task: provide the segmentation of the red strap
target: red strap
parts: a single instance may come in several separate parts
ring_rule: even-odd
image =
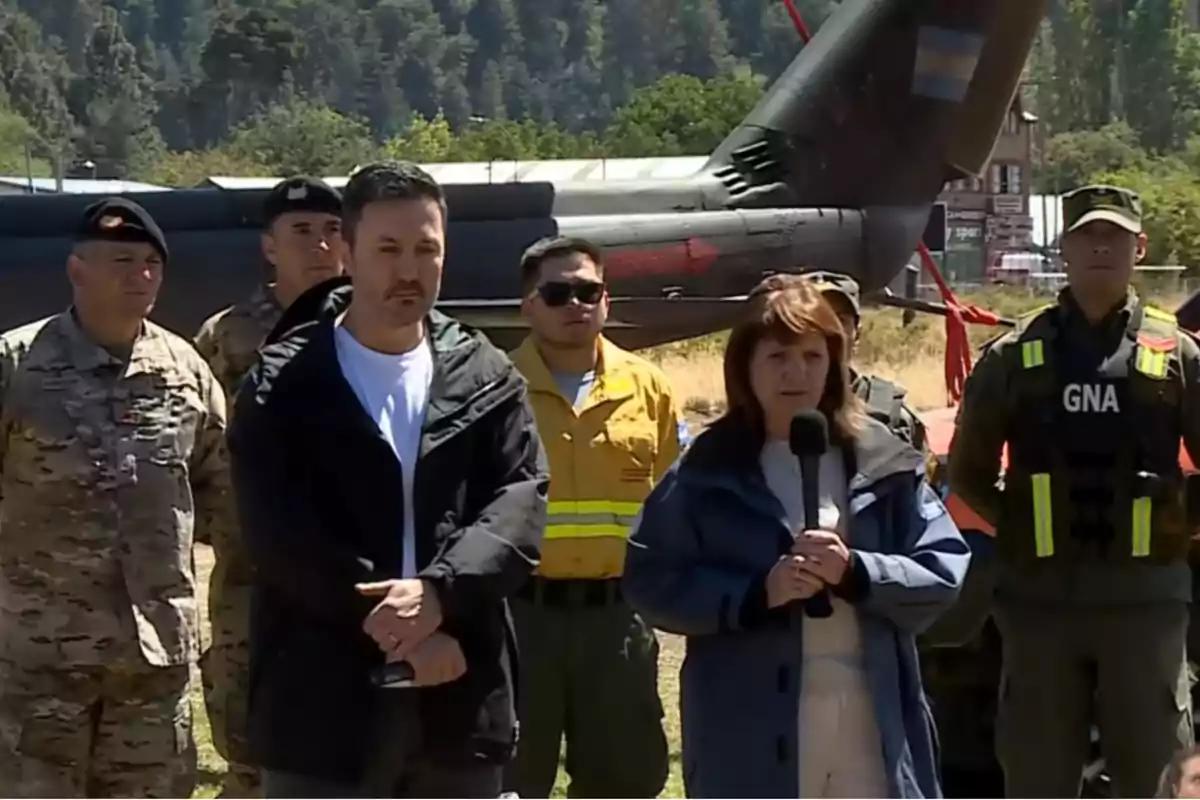
[[[961,399],[966,379],[972,367],[970,342],[966,324],[997,326],[1002,322],[999,316],[973,304],[963,304],[946,283],[925,243],[921,242],[917,247],[924,270],[935,282],[947,311],[945,318],[946,328],[945,381],[950,405],[957,404]]]
[[[803,44],[808,44],[811,38],[810,32],[803,20],[795,4],[794,0],[783,0],[784,4],[793,24],[797,31]]]

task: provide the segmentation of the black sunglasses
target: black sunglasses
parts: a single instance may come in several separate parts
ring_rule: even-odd
[[[595,305],[602,299],[605,289],[605,284],[601,282],[585,281],[550,281],[537,286],[537,292],[548,307],[561,307],[567,305],[572,297],[585,305]]]

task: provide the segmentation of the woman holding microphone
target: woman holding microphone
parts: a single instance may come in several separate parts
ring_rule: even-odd
[[[688,637],[680,691],[685,786],[689,797],[940,797],[935,730],[919,674],[915,637],[955,600],[969,562],[969,549],[926,479],[923,456],[868,416],[849,388],[846,339],[835,312],[807,280],[777,275],[764,281],[750,296],[744,321],[730,335],[724,361],[728,412],[700,436],[649,496],[630,540],[623,589],[632,606],[656,628]],[[793,420],[816,414],[829,443],[803,476]],[[816,507],[818,519],[805,519],[805,506]],[[803,489],[806,478],[813,491],[806,504]]]

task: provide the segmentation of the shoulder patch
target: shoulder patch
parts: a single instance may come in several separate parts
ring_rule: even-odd
[[[1172,313],[1146,303],[1143,307],[1143,315],[1137,331],[1136,338],[1138,346],[1147,350],[1158,353],[1170,352],[1178,346],[1179,337],[1178,333],[1179,329],[1176,316]]]

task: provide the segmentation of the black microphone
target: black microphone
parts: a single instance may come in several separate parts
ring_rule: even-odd
[[[820,460],[827,450],[829,445],[828,420],[821,411],[814,409],[797,414],[792,420],[789,432],[789,445],[792,453],[799,459],[802,476],[803,505],[806,528],[815,529],[819,527],[819,486]],[[827,587],[804,602],[804,613],[813,618],[825,618],[831,616],[833,610],[829,591]]]

